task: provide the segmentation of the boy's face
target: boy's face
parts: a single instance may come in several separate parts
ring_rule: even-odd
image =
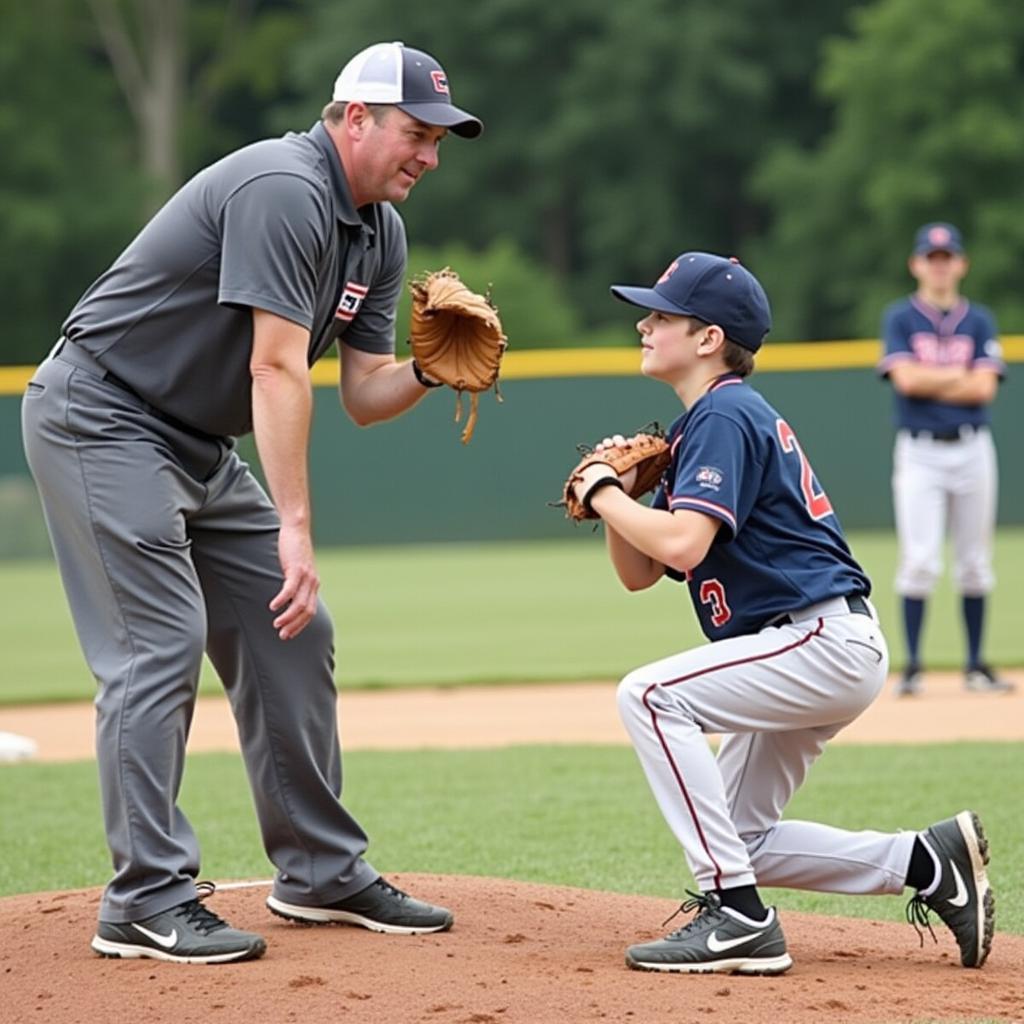
[[[965,276],[969,267],[968,260],[962,255],[939,250],[928,254],[912,256],[909,263],[911,273],[921,286],[933,291],[947,291],[956,288]]]
[[[698,361],[697,349],[709,325],[697,325],[689,317],[652,311],[637,323],[642,351],[641,372],[646,376],[672,384],[685,377]]]

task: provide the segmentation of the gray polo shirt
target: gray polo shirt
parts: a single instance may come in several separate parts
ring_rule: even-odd
[[[267,310],[311,330],[308,364],[312,365],[336,340],[373,354],[395,351],[395,310],[405,274],[407,250],[403,220],[388,202],[355,209],[337,152],[322,122],[309,131],[255,143],[229,155],[197,174],[166,203],[104,274],[85,293],[63,324],[63,333],[157,409],[203,432],[238,436],[252,430],[250,359],[252,343],[252,307]]]

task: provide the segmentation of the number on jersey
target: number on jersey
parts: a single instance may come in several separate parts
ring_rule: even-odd
[[[701,582],[699,590],[700,603],[710,605],[711,611],[711,622],[717,628],[722,626],[728,622],[732,616],[731,610],[728,605],[724,586],[716,577]]]
[[[800,486],[805,505],[811,518],[817,521],[833,513],[833,508],[830,501],[824,491],[820,490],[816,493],[814,489],[815,481],[812,468],[791,427],[780,417],[776,422],[778,437],[784,453],[796,452],[800,465]]]

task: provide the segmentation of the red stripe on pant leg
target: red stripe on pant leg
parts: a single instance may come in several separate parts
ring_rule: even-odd
[[[765,660],[784,654],[805,644],[823,632],[824,620],[819,618],[815,629],[798,640],[774,651],[708,667],[662,683],[652,683],[644,692],[642,701],[650,713],[653,727],[672,770],[702,846],[705,852],[715,869],[715,888],[721,888],[721,867],[712,853],[681,774],[658,723],[656,711],[648,701],[649,694],[658,686],[669,687],[689,680],[698,676],[742,665]]]

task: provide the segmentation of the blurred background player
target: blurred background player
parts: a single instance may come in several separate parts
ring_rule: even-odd
[[[1005,368],[991,311],[960,296],[959,286],[969,267],[959,230],[949,223],[929,223],[918,230],[908,268],[919,285],[915,293],[890,305],[884,314],[882,334],[886,351],[878,369],[894,385],[896,432],[892,489],[900,551],[896,585],[902,601],[907,660],[896,694],[910,696],[919,692],[922,684],[920,641],[926,603],[942,571],[942,545],[948,528],[954,548],[956,584],[960,593],[967,645],[964,685],[970,691],[1008,693],[1015,685],[997,677],[981,654],[986,598],[993,586],[992,547],[997,501],[997,457],[989,428],[990,408]]]

